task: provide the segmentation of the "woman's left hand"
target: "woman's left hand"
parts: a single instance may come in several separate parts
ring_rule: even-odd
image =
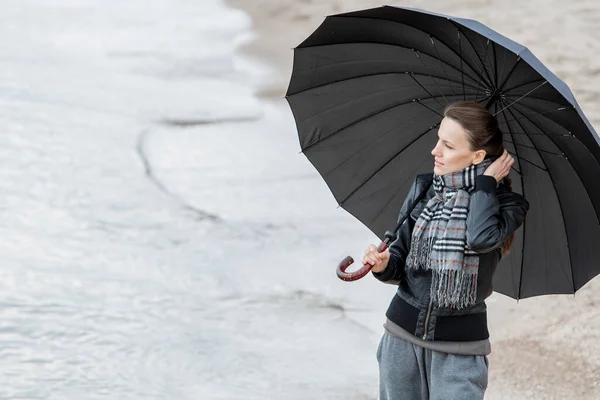
[[[506,149],[505,149],[503,154],[497,159],[485,170],[484,175],[491,176],[495,178],[497,182],[500,182],[504,177],[508,176],[511,168],[514,162],[514,158],[510,155]]]

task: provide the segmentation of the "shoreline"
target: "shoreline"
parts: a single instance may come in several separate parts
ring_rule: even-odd
[[[272,100],[283,99],[289,82],[293,63],[293,49],[321,24],[327,15],[351,11],[360,8],[378,7],[382,4],[371,0],[361,2],[354,0],[346,0],[343,5],[335,1],[300,0],[292,6],[286,1],[252,0],[223,0],[230,6],[241,10],[249,16],[252,22],[251,28],[256,35],[254,39],[238,47],[237,51],[245,57],[259,60],[264,62],[272,68],[273,75],[271,81],[260,83],[255,94],[259,99]],[[301,7],[302,11],[298,12],[297,7]]]

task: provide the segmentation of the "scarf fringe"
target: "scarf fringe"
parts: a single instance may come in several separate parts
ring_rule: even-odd
[[[436,270],[434,269],[432,273],[432,290],[431,295],[435,303],[442,307],[459,309],[468,307],[474,305],[476,301],[477,281],[477,273],[470,272],[465,270]]]
[[[432,276],[431,295],[435,303],[441,307],[460,309],[474,305],[476,301],[477,283],[477,279],[478,273],[476,268],[448,269],[444,269],[447,264],[445,260],[438,258],[439,254],[433,250],[436,240],[435,236],[430,238],[424,238],[419,242],[413,241],[406,261],[406,265],[413,269],[422,270],[432,270]]]
[[[430,257],[434,246],[437,239],[436,237],[430,237],[428,238],[423,238],[419,240],[411,240],[411,247],[408,255],[406,261],[406,265],[412,268],[417,269],[429,270],[432,266],[432,257]]]

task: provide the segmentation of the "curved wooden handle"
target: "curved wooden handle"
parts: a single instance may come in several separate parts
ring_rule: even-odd
[[[341,280],[348,281],[354,281],[359,279],[365,276],[373,268],[369,263],[365,264],[359,269],[355,271],[351,272],[346,272],[346,269],[354,262],[353,257],[347,256],[340,262],[336,270],[336,274]],[[377,249],[379,253],[383,252],[388,248],[388,244],[382,241],[379,245]]]
[[[385,234],[385,238],[378,247],[378,252],[383,252],[388,248],[388,244],[396,240],[396,233],[404,222],[410,215],[412,211],[416,206],[424,197],[432,185],[433,180],[430,180],[425,188],[421,192],[412,202],[406,210],[401,210],[401,215],[395,228],[394,231],[387,231]],[[352,281],[360,279],[368,273],[372,268],[371,264],[366,264],[356,271],[347,273],[346,270],[354,261],[349,255],[338,265],[336,273],[339,278],[345,281]]]

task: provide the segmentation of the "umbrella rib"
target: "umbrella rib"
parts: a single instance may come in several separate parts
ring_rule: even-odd
[[[458,55],[454,49],[436,36],[432,35],[424,30],[409,24],[404,23],[396,21],[392,22],[398,23],[402,25],[407,26],[413,29],[421,32],[426,35],[431,36],[435,39],[441,43],[453,53],[456,55]],[[371,17],[353,16],[338,16],[336,17],[349,18],[356,18],[369,19],[373,19],[381,21],[386,21],[390,22],[390,20],[382,18]],[[465,61],[465,64],[476,74],[476,69]],[[455,22],[450,20],[453,24]]]
[[[406,74],[414,76],[414,75],[426,78],[428,77],[431,78],[436,78],[441,80],[445,78],[439,76],[433,75],[428,75],[414,72],[406,71],[405,70],[404,74]],[[467,84],[466,86],[469,88],[473,89],[477,88],[475,86]],[[460,82],[452,81],[454,80],[450,80],[446,79],[450,82],[460,84]],[[459,96],[457,95],[453,93],[453,96]]]
[[[581,184],[584,188],[590,199],[592,198],[586,186],[581,179],[578,173],[576,173],[579,179]],[[596,209],[596,208],[592,202],[592,207],[594,211],[599,225],[600,223],[600,213]],[[527,120],[540,130],[542,133],[543,131],[539,125],[531,119],[527,118]],[[560,149],[560,146],[552,139],[552,135],[548,135],[548,138],[554,143],[556,147]],[[589,152],[591,157],[595,159],[594,155],[591,153],[585,144],[582,146]],[[516,111],[519,111],[520,114],[525,116],[525,114],[519,110],[515,108]],[[557,124],[557,122],[545,116],[544,117]],[[571,134],[570,136],[578,140],[580,140],[577,137]],[[530,109],[522,104],[518,106],[520,106]],[[569,159],[566,156],[564,157]]]
[[[481,81],[482,77],[483,77],[482,73],[485,67],[485,65],[484,63],[487,59],[487,55],[488,53],[490,40],[488,39],[487,38],[486,49],[483,62],[479,73],[479,80],[475,97],[475,101],[477,101],[479,88]],[[491,84],[490,87],[492,86]]]
[[[431,75],[429,68],[427,67],[421,58],[418,50],[414,50],[414,52],[416,56],[427,71],[429,75],[434,82],[439,91],[442,95],[447,104],[450,104],[440,88],[436,81],[435,81]]]
[[[549,171],[545,168],[540,166],[533,162],[528,160],[521,156],[518,156],[518,153],[513,153],[512,152],[507,150],[508,153],[515,156],[517,158],[522,161],[524,161],[546,172],[548,172]],[[516,148],[515,151],[516,152]]]
[[[535,88],[531,90],[527,93],[511,103],[494,114],[494,117],[499,112],[510,107],[527,96],[531,93],[538,89],[540,87],[549,82],[546,80],[540,84]]]
[[[461,73],[463,89],[463,100],[466,101],[466,97],[464,81],[463,63],[462,54],[461,37],[460,30],[458,30],[458,40],[459,50],[460,54],[459,55],[461,67]]]
[[[507,93],[511,91],[527,85],[530,84],[540,82],[546,79],[542,78],[541,79],[537,79],[532,81],[525,82],[504,90],[503,93]]]
[[[483,65],[483,62],[479,56],[479,54],[476,50],[473,44],[468,36],[464,34],[460,27],[455,21],[451,20],[450,21],[459,31],[467,40],[471,46],[472,49],[480,63]],[[487,72],[487,70],[483,69],[490,80],[490,82],[488,82],[488,85],[491,86],[491,78]]]
[[[548,176],[550,179],[554,188],[561,212],[562,219],[563,223],[563,226],[565,230],[565,236],[567,244],[567,249],[569,249],[568,233],[563,212],[562,213],[563,208],[557,188],[551,173],[548,171]],[[571,276],[573,291],[575,294],[575,285],[573,273],[573,264],[570,250],[568,252],[569,256],[569,260],[571,272]],[[524,128],[521,123],[517,121],[517,123],[521,128],[524,132]],[[547,170],[547,166],[540,153],[540,158],[546,167]],[[512,117],[516,118],[512,111],[513,110],[508,110]],[[558,147],[556,143],[554,144]],[[562,157],[564,157],[564,152]]]
[[[523,223],[523,241],[521,255],[519,286],[517,296],[517,300],[520,299],[521,295],[522,282],[523,272],[524,254],[525,248],[526,230],[527,224],[526,217]],[[525,197],[525,188],[523,176],[524,175],[520,174],[522,196]],[[502,108],[502,115],[506,121],[506,115]],[[510,134],[512,135],[512,130],[509,124],[508,129]],[[513,139],[514,142],[514,136]],[[515,150],[516,152],[516,147]]]
[[[432,36],[430,36],[430,39],[434,47],[436,53],[440,62],[440,64],[442,67],[443,71],[446,76],[446,80],[448,81],[450,87],[451,87],[453,95],[455,96],[454,88],[450,82],[449,78],[445,69],[444,64],[438,50],[436,44],[435,46],[435,41],[434,41]]]
[[[496,43],[494,42],[492,42],[492,46],[494,65],[494,79],[493,83],[496,84],[498,81],[498,61],[496,53]]]
[[[363,183],[359,185],[348,195],[338,204],[343,207],[345,202],[351,197],[362,187],[381,171],[384,168],[405,150],[411,145],[422,137],[441,124],[441,121],[426,130],[401,149],[393,156],[386,162],[381,166],[370,176]]]
[[[569,137],[573,136],[572,134],[568,134],[550,133],[541,133],[521,132],[516,132],[512,134],[515,135],[520,135],[539,136],[556,136]],[[517,121],[515,120],[510,120],[513,121]]]
[[[561,107],[566,107],[566,105],[557,102],[546,98],[534,96],[528,96],[528,98],[533,99],[545,101],[554,105],[557,105]],[[520,95],[514,94],[515,95],[505,94],[505,97],[513,97],[513,98],[518,96]]]
[[[499,92],[501,92],[504,86],[514,71],[521,60],[520,53],[520,51],[518,55],[517,53],[517,58],[515,62],[511,68],[509,72],[502,82],[497,88],[496,90]]]
[[[443,106],[426,88],[411,75],[409,74],[414,81],[431,97],[443,108]],[[444,95],[444,99],[446,99],[447,104],[448,102]],[[438,95],[437,97],[439,97]],[[439,90],[439,87],[438,88]]]
[[[521,144],[520,144],[506,140],[503,141],[506,143],[510,143],[516,146],[518,146],[535,150],[539,152],[547,153],[548,154],[563,157],[564,159],[565,155],[563,152],[562,154],[556,153],[550,151],[539,149],[534,147]],[[525,134],[528,136],[531,136],[529,135]]]
[[[443,117],[443,115],[438,112],[434,110],[428,106],[422,103],[421,102],[418,98],[415,102],[422,106],[428,109],[434,113],[441,117]]]
[[[554,110],[543,112],[537,112],[537,114],[542,115],[552,113],[554,112],[567,110],[570,108],[566,107],[561,107],[561,108]],[[523,117],[519,118],[510,120],[507,120],[506,123],[511,122],[517,120],[523,119],[527,119],[527,117]],[[571,136],[570,134],[569,136]]]
[[[333,132],[326,137],[322,139],[308,145],[301,150],[304,152],[317,144],[319,144],[329,139],[339,133],[348,128],[364,121],[377,115],[398,107],[416,102],[418,100],[426,100],[430,98],[428,96],[424,98],[414,99],[397,104],[394,105],[383,110],[380,110],[358,120]],[[433,97],[439,97],[438,95]]]

